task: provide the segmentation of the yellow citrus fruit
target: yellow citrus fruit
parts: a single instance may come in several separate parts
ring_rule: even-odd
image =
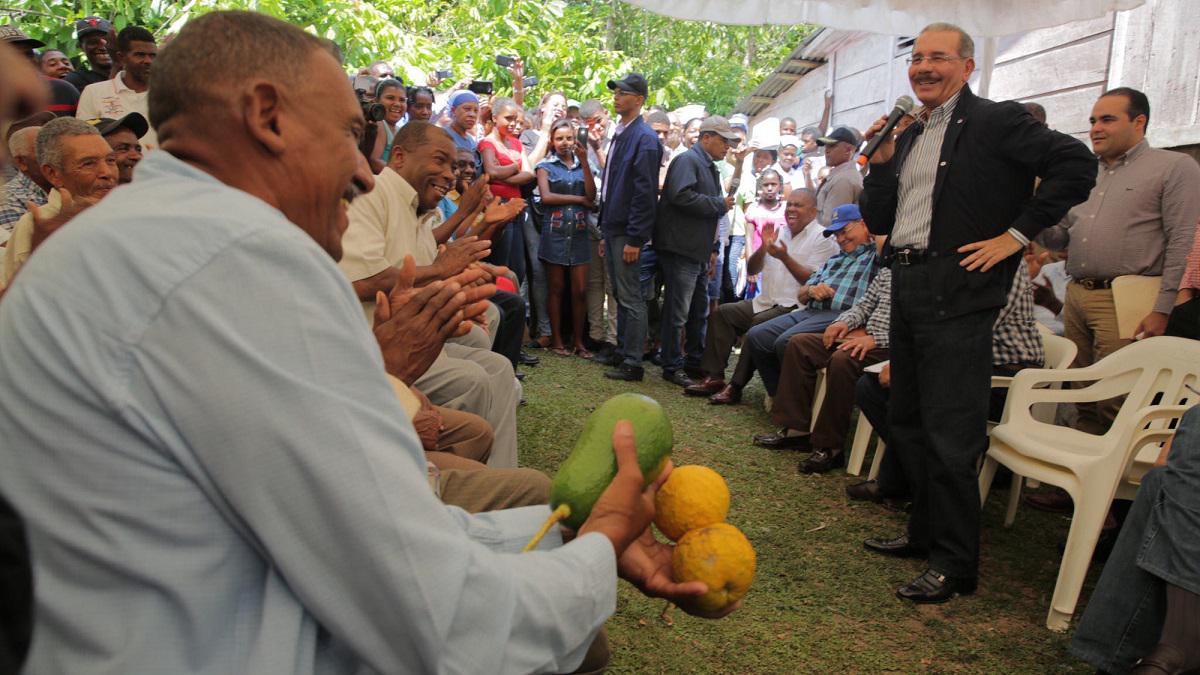
[[[751,543],[739,529],[727,523],[719,523],[689,531],[677,542],[672,561],[673,575],[676,582],[700,581],[708,585],[710,592],[697,598],[696,603],[700,609],[711,612],[718,611],[734,603],[746,594],[752,583],[756,566],[756,556]]]
[[[675,468],[657,493],[655,503],[656,512],[655,523],[661,532],[676,542],[688,531],[724,521],[730,505],[730,494],[724,479],[715,471],[707,467],[698,465],[686,465]]]

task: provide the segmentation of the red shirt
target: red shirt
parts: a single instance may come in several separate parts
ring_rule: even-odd
[[[521,188],[498,180],[492,180],[489,185],[492,194],[498,198],[513,199],[521,198]],[[495,154],[497,164],[501,166],[508,166],[517,162],[498,150],[490,137],[479,141],[478,148],[481,153],[484,148],[491,148]],[[519,157],[524,148],[516,137],[507,137],[504,141],[507,148]]]

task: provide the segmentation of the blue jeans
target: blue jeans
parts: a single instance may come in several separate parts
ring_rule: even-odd
[[[804,309],[794,311],[753,327],[746,333],[745,344],[754,366],[760,374],[768,394],[774,396],[777,391],[784,353],[791,336],[800,333],[822,333],[830,324],[834,322],[841,312],[836,310],[812,310]]]
[[[1166,465],[1147,472],[1070,645],[1070,652],[1100,669],[1114,674],[1129,672],[1136,660],[1147,654],[1159,640],[1166,610],[1165,583],[1200,594],[1200,407],[1192,407],[1181,419]]]
[[[736,286],[738,278],[738,273],[741,262],[741,255],[746,243],[746,237],[743,235],[731,235],[729,239],[729,243],[725,259],[725,268],[724,272],[729,293],[729,297],[735,299],[737,298]]]
[[[640,262],[626,263],[623,257],[623,249],[630,239],[623,235],[610,235],[605,238],[606,251],[605,256],[618,305],[617,319],[618,353],[622,358],[623,365],[641,368],[647,332],[647,320],[646,305],[640,282]]]
[[[498,236],[493,239],[491,251],[485,262],[497,265],[508,267],[518,279],[518,283],[524,283],[526,270],[525,263],[525,251],[523,237],[524,222],[527,217],[527,210],[520,212],[512,221],[502,226]]]
[[[698,295],[706,308],[707,304],[707,264],[671,252],[659,252],[659,259],[663,272],[665,288],[660,336],[662,344],[662,369],[666,375],[684,368],[684,357],[681,351],[685,330],[685,324],[692,324],[691,311],[694,300]],[[702,350],[702,340],[697,347],[694,334],[690,334],[687,349],[689,356]]]
[[[527,212],[522,225],[523,243],[524,249],[521,254],[526,257],[528,274],[525,279],[527,290],[523,293],[536,320],[536,324],[531,325],[531,336],[535,338],[552,334],[547,309],[548,286],[545,272],[541,261],[538,256],[541,238],[537,231],[533,216]]]
[[[710,269],[706,260],[702,265],[700,274],[692,298],[685,329],[684,352],[685,350],[684,365],[685,369],[699,373],[702,369],[703,357],[707,334],[707,329],[711,300],[717,299],[711,295],[712,281],[709,277]],[[714,269],[720,270],[721,266],[719,260]],[[720,275],[716,273],[717,280]]]

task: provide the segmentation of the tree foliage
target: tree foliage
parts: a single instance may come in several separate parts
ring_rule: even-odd
[[[71,21],[94,14],[111,19],[118,30],[131,23],[143,25],[162,37],[179,29],[188,19],[216,9],[248,9],[276,16],[336,41],[344,51],[348,65],[359,66],[384,58],[410,81],[423,81],[424,74],[440,68],[453,70],[456,76],[493,80],[501,93],[510,90],[509,73],[494,63],[496,54],[521,55],[528,74],[541,79],[535,92],[561,90],[574,98],[605,97],[607,80],[634,69],[644,73],[652,86],[651,101],[671,108],[690,103],[704,103],[711,111],[726,112],[767,73],[813,28],[809,26],[731,26],[666,18],[616,0],[188,0],[184,3],[155,0],[0,0],[0,15],[6,14],[26,32],[77,57],[71,34]]]

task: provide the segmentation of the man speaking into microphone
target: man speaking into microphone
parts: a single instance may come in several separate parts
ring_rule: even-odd
[[[868,539],[864,544],[870,550],[887,555],[928,559],[928,569],[896,594],[914,602],[940,602],[975,591],[978,575],[980,504],[975,464],[987,446],[986,429],[992,368],[992,331],[1016,273],[1023,245],[1087,198],[1096,176],[1096,160],[1081,142],[1039,124],[1019,103],[989,101],[975,96],[966,84],[974,68],[972,38],[958,26],[938,22],[923,29],[913,46],[908,73],[914,93],[924,107],[915,121],[895,139],[885,138],[872,157],[860,202],[862,215],[872,233],[888,235],[892,276],[890,442],[900,458],[912,489],[913,505],[907,533],[895,538]],[[873,125],[866,138],[879,134],[888,122],[886,116]]]

